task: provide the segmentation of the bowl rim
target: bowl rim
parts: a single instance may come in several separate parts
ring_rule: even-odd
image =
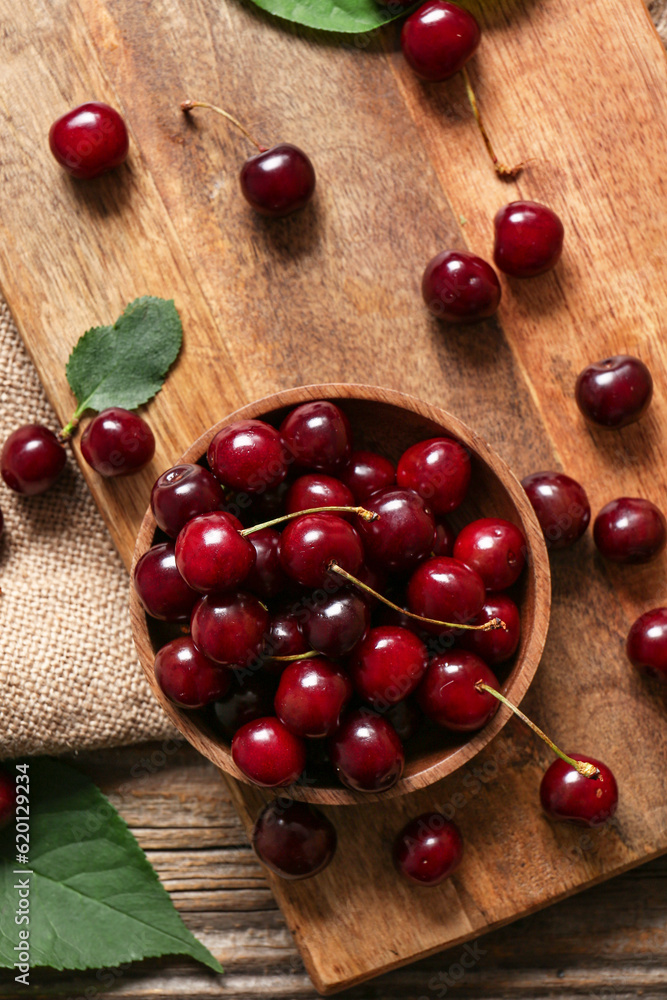
[[[507,464],[484,439],[448,411],[402,392],[369,384],[347,383],[321,383],[286,389],[257,399],[235,410],[207,429],[173,464],[197,462],[206,452],[210,441],[221,428],[242,419],[257,419],[273,411],[320,399],[339,400],[348,399],[387,404],[407,410],[440,426],[445,433],[457,438],[488,466],[507,492],[515,508],[525,535],[529,554],[525,569],[532,579],[534,598],[533,620],[528,638],[501,689],[516,705],[520,704],[534,678],[544,647],[549,624],[551,587],[549,559],[542,531],[532,506],[519,481]],[[499,733],[513,714],[502,704],[489,723],[445,758],[401,779],[390,789],[381,793],[360,792],[344,787],[322,787],[299,783],[286,788],[260,789],[266,793],[287,794],[296,799],[324,805],[345,805],[382,801],[424,788],[454,773],[485,749]],[[191,744],[228,776],[257,789],[233,763],[230,748],[212,740],[198,725],[195,719],[169,701],[158,688],[153,669],[154,653],[149,635],[146,615],[131,582],[130,591],[130,616],[133,639],[142,668],[153,693],[172,723]],[[137,561],[150,546],[157,526],[149,503],[138,533],[130,571],[132,581]]]

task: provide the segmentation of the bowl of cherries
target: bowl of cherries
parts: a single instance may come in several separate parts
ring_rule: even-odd
[[[403,794],[448,776],[483,749],[509,718],[481,683],[518,703],[526,693],[540,660],[549,621],[550,575],[543,535],[527,495],[504,462],[478,436],[450,414],[404,394],[370,386],[320,385],[293,389],[250,404],[208,429],[155,484],[135,549],[131,603],[133,631],[142,666],[155,695],[174,724],[199,751],[232,777],[272,790],[290,785],[291,798],[326,804],[346,804]]]

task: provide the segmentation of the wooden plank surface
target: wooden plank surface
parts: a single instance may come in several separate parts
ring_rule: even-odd
[[[209,1],[31,0],[20,6],[2,0],[0,251],[2,287],[56,409],[64,421],[74,407],[62,371],[73,341],[91,323],[110,320],[137,294],[173,295],[185,321],[186,346],[176,371],[148,412],[159,442],[154,466],[132,480],[110,485],[85,472],[121,552],[127,560],[151,481],[204,427],[242,401],[294,383],[356,379],[401,388],[453,411],[490,440],[519,474],[559,464],[586,483],[594,508],[621,493],[639,493],[666,505],[665,474],[659,446],[667,428],[667,403],[661,393],[643,423],[611,437],[584,429],[571,398],[574,379],[582,363],[620,349],[641,354],[664,385],[665,245],[667,214],[663,170],[667,148],[667,74],[662,50],[640,0],[475,0],[470,4],[488,30],[472,69],[490,130],[504,158],[533,160],[517,185],[502,184],[491,173],[457,81],[431,88],[414,81],[396,51],[394,29],[355,48],[289,32],[250,6]],[[456,801],[476,879],[473,887],[462,875],[426,900],[416,895],[410,914],[393,912],[391,884],[377,849],[377,836],[435,799],[420,794],[401,804],[349,811],[341,833],[339,863],[310,886],[275,886],[317,985],[330,990],[525,913],[667,849],[667,755],[663,702],[626,668],[621,641],[634,615],[665,597],[665,563],[622,571],[603,566],[588,541],[553,559],[555,603],[547,653],[526,708],[567,747],[594,749],[623,779],[619,820],[582,851],[580,832],[550,826],[536,811],[517,810],[517,803],[534,795],[547,757],[512,723],[475,766],[495,765],[494,779],[467,796],[461,773],[437,788],[435,802]],[[426,316],[417,291],[424,262],[444,245],[465,245],[489,257],[492,215],[503,202],[520,196],[548,202],[564,217],[567,247],[558,271],[530,282],[506,281],[499,318],[471,331],[445,327]],[[291,139],[311,152],[320,176],[317,200],[301,215],[276,224],[258,219],[240,202],[236,174],[245,151],[242,139],[204,116],[189,125],[177,110],[183,96],[214,97],[257,128],[263,139]],[[132,132],[132,159],[117,175],[91,184],[73,184],[51,161],[44,141],[51,120],[69,106],[92,96],[108,100],[126,113]],[[363,850],[370,866],[367,885],[346,880],[340,859]],[[259,796],[231,788],[247,823],[256,810]]]

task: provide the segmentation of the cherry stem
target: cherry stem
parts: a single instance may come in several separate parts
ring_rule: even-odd
[[[488,153],[493,163],[496,172],[498,176],[504,179],[515,179],[523,169],[524,163],[520,163],[514,167],[510,167],[499,161],[494,150],[488,134],[485,127],[467,68],[464,66],[461,71],[464,79],[467,95],[475,118],[480,131]]]
[[[500,692],[480,680],[476,682],[475,688],[479,691],[486,691],[511,710],[551,748],[553,752],[565,762],[571,765],[579,774],[592,779],[597,779],[600,774],[599,769],[591,763],[576,760],[570,757],[560,750],[543,731],[524,714],[519,708],[514,705]]]
[[[403,615],[419,622],[457,629],[484,631],[489,631],[501,628],[505,631],[508,631],[506,623],[496,616],[480,626],[447,622],[429,618],[410,612],[392,602],[369,586],[358,579],[339,566],[335,562],[331,562],[328,567],[328,571],[336,573],[366,592],[370,594],[389,607]]]
[[[256,147],[260,153],[267,151],[267,147],[261,145],[251,133],[246,129],[244,125],[229,113],[223,109],[208,102],[196,101],[188,99],[180,103],[181,110],[187,113],[195,108],[201,108],[211,110],[222,116],[237,127]]]
[[[58,441],[62,444],[68,443],[79,424],[79,419],[75,414],[66,425],[62,429],[57,436]]]
[[[312,650],[304,653],[281,656],[269,656],[270,661],[286,662],[286,663],[315,658],[322,655],[318,651]]]
[[[312,508],[283,515],[268,521],[241,530],[239,534],[244,537],[257,531],[306,515],[320,513],[352,513],[356,514],[366,521],[375,521],[381,516],[360,506],[356,507],[350,506],[329,506]]]

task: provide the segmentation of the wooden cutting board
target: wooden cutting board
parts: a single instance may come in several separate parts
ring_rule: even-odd
[[[61,421],[74,409],[63,368],[72,345],[87,326],[113,320],[137,294],[173,296],[185,322],[185,346],[177,368],[147,412],[159,442],[154,466],[132,479],[110,484],[83,470],[126,562],[154,477],[208,425],[243,402],[279,388],[312,382],[359,380],[410,391],[459,415],[489,440],[520,474],[560,466],[585,483],[595,510],[618,494],[647,496],[667,508],[663,444],[667,430],[665,387],[667,75],[662,47],[639,0],[469,0],[486,33],[471,70],[492,137],[503,159],[531,161],[516,185],[495,179],[468,109],[461,79],[427,87],[412,77],[396,48],[396,31],[343,42],[296,31],[235,0],[0,0],[2,24],[0,71],[0,283]],[[623,570],[602,564],[588,539],[553,558],[554,608],[545,657],[525,707],[566,748],[596,753],[613,767],[622,789],[617,822],[595,834],[547,822],[537,807],[537,788],[548,757],[529,734],[511,722],[483,756],[442,784],[402,801],[334,810],[341,848],[332,868],[311,883],[272,885],[318,989],[326,993],[482,933],[667,850],[667,745],[664,698],[627,667],[622,642],[633,617],[666,598],[665,562]],[[506,281],[498,319],[467,330],[444,326],[429,317],[420,301],[419,284],[425,262],[439,249],[462,245],[490,257],[494,211],[519,196],[553,205],[566,224],[566,251],[556,272],[530,281]],[[291,140],[310,152],[318,173],[318,197],[301,215],[268,223],[250,213],[239,195],[237,172],[248,150],[244,138],[204,113],[188,124],[178,110],[185,96],[221,102],[268,141]],[[128,166],[93,183],[72,182],[51,160],[45,136],[54,117],[91,97],[109,101],[125,113],[133,145]],[[656,379],[656,401],[641,424],[611,435],[584,428],[573,401],[574,378],[586,362],[623,350],[646,359]],[[434,803],[454,814],[468,844],[465,864],[450,884],[428,892],[397,883],[380,845],[411,815]],[[249,825],[262,796],[234,785],[234,799]]]

